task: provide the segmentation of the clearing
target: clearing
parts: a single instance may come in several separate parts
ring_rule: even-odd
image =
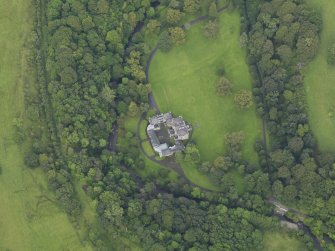
[[[189,30],[187,36],[188,41],[185,45],[174,48],[168,53],[157,52],[150,67],[150,81],[155,98],[162,112],[172,111],[175,115],[181,115],[192,124],[194,131],[192,139],[196,141],[203,160],[211,160],[224,153],[224,135],[228,133],[241,130],[245,132],[246,140],[243,150],[244,158],[253,162],[257,161],[257,156],[253,148],[254,141],[261,136],[261,123],[256,114],[254,106],[246,110],[241,110],[236,107],[233,101],[235,92],[242,89],[252,90],[252,82],[247,65],[245,61],[246,51],[240,48],[239,42],[240,32],[240,17],[238,11],[230,12],[226,12],[220,16],[220,34],[217,40],[208,40],[202,34],[202,24],[198,24]],[[223,66],[225,70],[225,75],[233,84],[233,94],[223,97],[218,97],[215,90],[218,77],[216,71]]]
[[[2,170],[0,177],[0,196],[1,200],[0,209],[0,250],[91,250],[90,246],[82,240],[80,233],[76,231],[69,221],[66,214],[61,211],[55,203],[55,199],[52,193],[48,191],[45,175],[42,170],[30,170],[24,166],[23,157],[23,146],[15,143],[15,131],[13,127],[13,119],[22,115],[24,111],[23,82],[34,83],[35,79],[25,71],[24,50],[23,44],[26,36],[30,34],[32,27],[33,4],[28,0],[0,0],[0,15],[1,19],[0,40],[0,115],[1,119],[0,136],[0,166]]]
[[[335,144],[333,137],[329,136],[335,134],[335,105],[334,101],[335,97],[335,66],[328,65],[327,60],[327,51],[330,45],[335,42],[335,34],[334,30],[335,16],[334,14],[335,10],[335,2],[327,0],[310,0],[308,1],[312,6],[321,10],[323,19],[323,29],[321,35],[321,43],[319,52],[317,56],[308,66],[304,71],[305,79],[305,85],[309,110],[309,115],[311,128],[318,141],[318,144],[321,151],[330,151],[335,152]]]
[[[234,103],[234,94],[241,89],[252,90],[252,81],[246,61],[246,50],[240,47],[239,41],[240,37],[240,16],[238,11],[222,13],[219,20],[220,26],[220,33],[218,38],[214,40],[209,40],[202,35],[203,22],[192,27],[187,33],[187,44],[174,48],[168,53],[157,52],[152,61],[150,68],[149,77],[152,90],[158,105],[162,112],[172,111],[174,115],[181,115],[194,127],[192,139],[197,143],[202,160],[213,161],[216,157],[225,153],[224,137],[227,133],[241,131],[245,132],[246,140],[243,146],[243,158],[255,164],[258,160],[254,147],[255,140],[261,137],[261,121],[256,113],[254,105],[246,110],[240,110]],[[219,68],[224,68],[226,77],[233,83],[232,95],[221,97],[216,94],[216,83],[219,77],[216,73]],[[186,174],[194,183],[204,185],[213,190],[205,176],[199,173],[195,166],[185,166],[184,170]]]

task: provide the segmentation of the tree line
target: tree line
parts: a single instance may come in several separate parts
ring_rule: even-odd
[[[322,241],[324,233],[334,239],[334,224],[333,219],[335,178],[334,167],[335,158],[333,154],[319,152],[316,141],[310,129],[306,99],[303,85],[304,83],[303,69],[315,56],[318,51],[319,43],[319,34],[322,28],[322,16],[318,11],[309,7],[305,1],[281,0],[271,1],[235,1],[244,15],[244,21],[241,26],[248,39],[248,60],[254,80],[254,87],[253,92],[257,106],[258,113],[265,119],[272,143],[269,152],[268,161],[264,153],[264,149],[259,151],[263,170],[269,174],[272,188],[272,194],[282,202],[293,203],[307,211],[308,216],[305,222],[311,227],[312,231]]]

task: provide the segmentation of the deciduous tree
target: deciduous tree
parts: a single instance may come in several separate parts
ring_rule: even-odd
[[[239,107],[245,109],[245,108],[249,108],[252,104],[252,93],[250,91],[246,90],[242,90],[238,91],[234,98],[235,104]]]
[[[186,34],[184,30],[181,28],[179,27],[169,28],[169,32],[171,39],[171,40],[173,44],[178,46],[183,44],[186,43]]]
[[[223,75],[218,81],[216,87],[216,91],[217,95],[222,96],[224,96],[230,93],[231,93],[232,85],[230,81],[226,78]]]

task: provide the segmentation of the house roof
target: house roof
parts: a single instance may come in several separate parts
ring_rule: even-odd
[[[147,128],[147,132],[154,150],[161,156],[171,156],[174,152],[178,152],[184,150],[185,148],[184,144],[180,141],[183,140],[188,139],[191,128],[189,125],[187,125],[183,118],[180,116],[174,119],[170,111],[169,113],[161,114],[149,118],[149,124]],[[169,130],[170,134],[167,134],[167,138],[172,137],[175,139],[175,145],[169,147],[168,143],[164,143],[160,139],[165,137],[161,130]],[[160,130],[157,130],[157,126],[159,126]],[[170,141],[167,139],[166,142]]]
[[[173,118],[171,112],[168,113],[160,114],[153,117],[149,118],[149,123],[153,125],[157,124],[164,123],[167,121],[172,119]]]
[[[150,129],[148,130],[147,131],[148,135],[150,139],[151,143],[153,147],[159,146],[160,144],[159,140],[155,132],[151,129]]]
[[[189,128],[187,126],[183,126],[183,127],[176,128],[176,133],[178,136],[182,136],[181,137],[189,134]]]

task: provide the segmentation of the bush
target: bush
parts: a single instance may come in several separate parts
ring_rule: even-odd
[[[157,45],[160,50],[164,52],[167,52],[171,50],[172,46],[171,38],[168,32],[165,31],[161,33],[158,40],[158,45]]]
[[[35,168],[39,166],[39,156],[36,154],[32,152],[30,152],[25,154],[24,161],[27,166],[31,168]]]
[[[216,92],[218,96],[224,96],[230,93],[232,88],[232,85],[229,80],[222,76],[219,80],[216,87]]]
[[[249,91],[245,90],[241,90],[235,95],[234,100],[236,105],[241,108],[249,108],[252,104],[252,93]]]
[[[170,28],[169,31],[170,36],[172,44],[176,45],[178,46],[183,44],[186,43],[186,34],[184,30],[182,28],[178,27],[173,27],[175,28]]]
[[[216,71],[216,74],[221,77],[222,76],[225,74],[225,70],[224,67],[218,67]]]
[[[206,38],[213,39],[217,38],[219,33],[219,27],[217,21],[213,20],[215,21],[209,20],[205,26],[204,24],[203,30],[203,34]]]

